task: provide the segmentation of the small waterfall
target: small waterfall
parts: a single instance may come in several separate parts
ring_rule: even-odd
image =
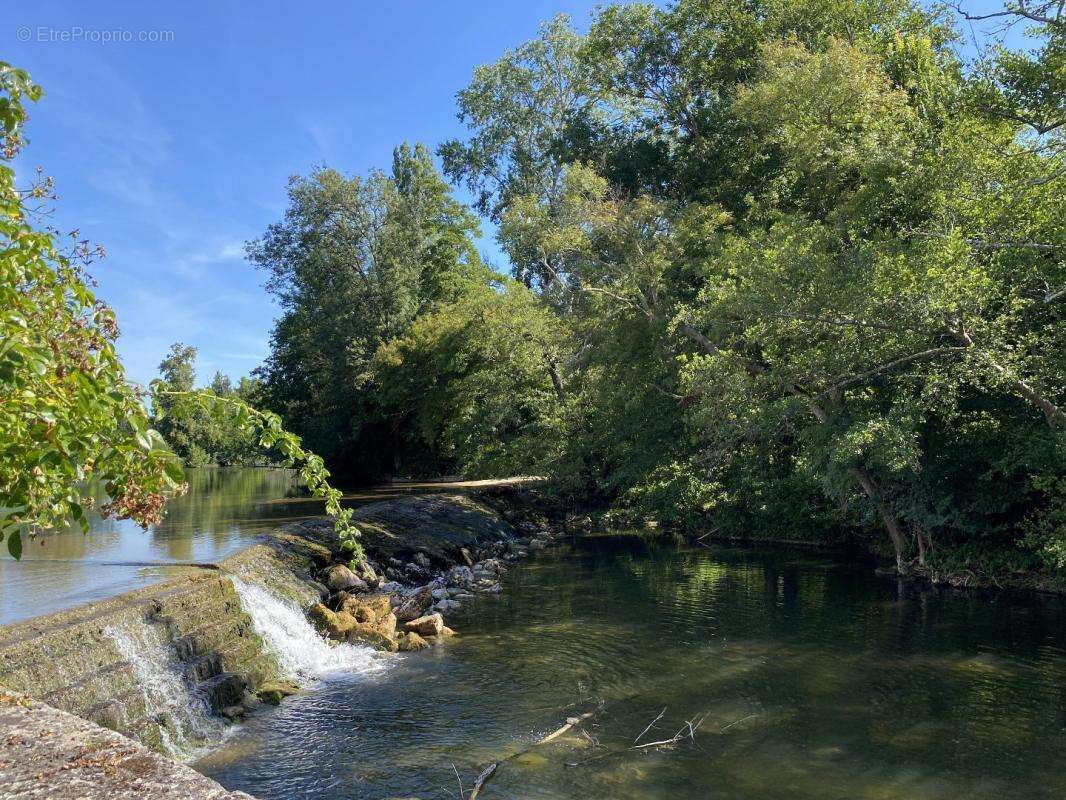
[[[314,678],[337,672],[361,673],[382,668],[385,664],[375,651],[368,647],[336,643],[323,639],[308,621],[303,611],[295,604],[278,597],[262,586],[250,584],[236,577],[231,577],[233,584],[245,612],[251,617],[253,626],[277,660],[282,671],[289,678]]]
[[[224,728],[221,722],[213,717],[206,701],[191,690],[184,677],[176,652],[157,627],[146,622],[130,621],[119,626],[113,625],[104,629],[104,633],[114,642],[118,651],[131,665],[144,699],[147,715],[158,722],[162,744],[167,754],[175,758],[185,760],[194,758],[203,747],[216,743],[222,738]]]

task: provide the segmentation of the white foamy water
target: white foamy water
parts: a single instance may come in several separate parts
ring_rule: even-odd
[[[359,673],[383,668],[384,662],[375,651],[368,647],[337,643],[324,639],[307,620],[303,610],[295,604],[278,597],[263,587],[232,577],[233,584],[244,610],[251,618],[253,626],[277,660],[281,669],[289,678],[316,677],[338,672]]]
[[[143,696],[148,716],[158,720],[162,744],[169,756],[184,760],[194,758],[203,747],[217,743],[223,736],[223,724],[213,717],[206,701],[191,690],[182,673],[182,667],[173,648],[156,626],[140,621],[130,621],[119,625],[109,626],[103,631],[115,644],[118,651],[130,663]]]

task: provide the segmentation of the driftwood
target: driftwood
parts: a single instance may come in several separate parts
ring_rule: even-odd
[[[467,800],[476,800],[482,787],[492,776],[496,771],[498,767],[498,762],[493,762],[488,766],[479,774],[469,795]]]
[[[665,707],[637,736],[630,747],[614,750],[609,750],[577,762],[567,762],[566,767],[576,767],[605,758],[623,755],[635,751],[641,751],[652,748],[667,747],[678,743],[686,739],[694,741],[696,732],[706,719],[707,713],[686,721],[685,725],[669,738],[643,743],[637,743],[666,713]],[[751,718],[751,716],[725,727],[727,728]]]
[[[595,712],[590,711],[574,717],[568,717],[563,725],[554,731],[529,745],[511,754],[500,761],[493,762],[483,769],[476,779],[470,794],[466,796],[466,800],[476,800],[485,784],[497,771],[500,766],[507,761],[514,759],[530,751],[535,747],[552,741],[556,739],[594,716]]]

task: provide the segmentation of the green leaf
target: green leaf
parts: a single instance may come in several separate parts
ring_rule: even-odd
[[[7,539],[7,545],[9,553],[17,560],[21,559],[23,547],[21,533],[18,529],[11,531]]]

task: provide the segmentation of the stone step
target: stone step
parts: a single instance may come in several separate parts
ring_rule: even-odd
[[[223,672],[222,657],[217,653],[209,653],[202,656],[194,658],[185,662],[183,672],[185,679],[190,682],[195,683],[217,676]]]
[[[227,706],[236,705],[241,702],[246,684],[244,677],[236,673],[225,672],[200,683],[196,690],[204,696],[213,712],[217,713]]]

